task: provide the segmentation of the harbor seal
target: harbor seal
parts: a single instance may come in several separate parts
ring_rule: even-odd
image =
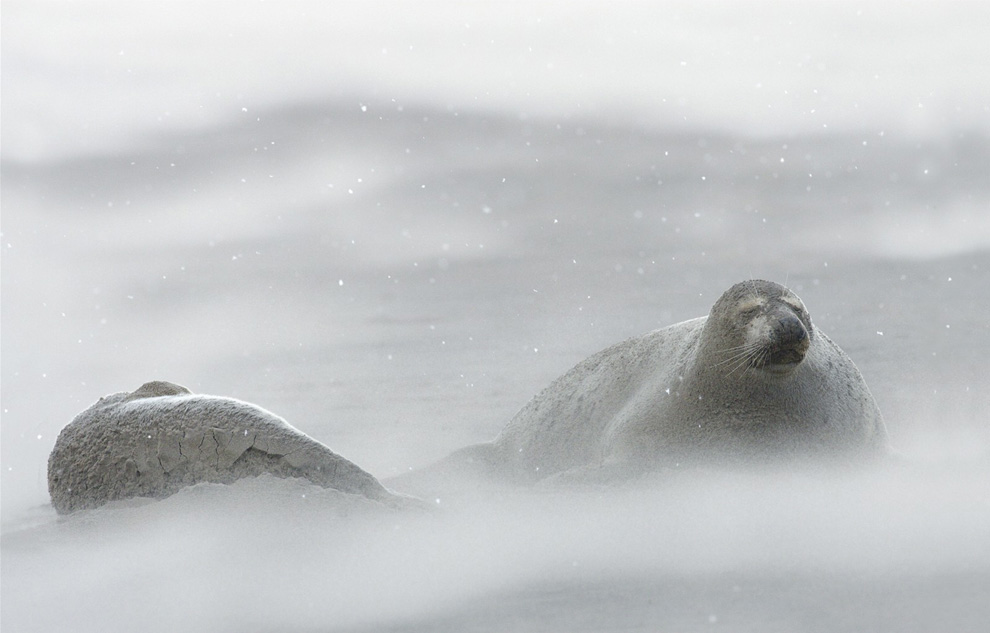
[[[168,382],[147,382],[135,391],[107,395],[81,413],[60,432],[48,461],[48,486],[53,505],[59,514],[96,507],[115,500],[137,497],[164,498],[187,486],[202,482],[230,483],[241,478],[268,473],[282,478],[299,477],[321,486],[391,504],[400,502],[401,497],[390,492],[372,475],[261,407],[231,398],[191,393],[187,388]]]
[[[788,460],[855,461],[887,452],[887,435],[881,413],[862,376],[850,358],[814,325],[803,302],[791,290],[770,281],[754,280],[735,284],[716,301],[709,314],[635,337],[591,356],[551,383],[514,416],[493,442],[466,447],[428,469],[418,484],[412,477],[412,490],[464,473],[495,474],[516,482],[534,482],[551,477],[625,475],[688,465],[762,464]]]

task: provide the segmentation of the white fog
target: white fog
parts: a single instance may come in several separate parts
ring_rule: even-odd
[[[0,623],[5,631],[983,631],[990,616],[990,362],[990,81],[989,6],[983,3],[767,3],[20,2],[2,6],[2,359]],[[262,478],[194,486],[160,501],[139,499],[61,516],[49,504],[46,463],[60,429],[102,396],[158,380],[258,403],[385,482],[464,446],[492,439],[526,402],[570,367],[612,343],[707,313],[726,287],[750,278],[775,280],[795,290],[819,327],[854,359],[879,404],[899,460],[862,469],[687,470],[612,485],[509,487],[457,480],[423,494],[432,511],[401,510],[292,479]]]

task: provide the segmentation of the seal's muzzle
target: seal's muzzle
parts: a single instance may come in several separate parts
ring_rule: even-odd
[[[794,366],[802,361],[810,345],[810,338],[802,321],[792,314],[778,318],[771,334],[771,348],[767,364],[771,366]]]

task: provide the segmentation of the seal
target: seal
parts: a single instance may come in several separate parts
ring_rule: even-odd
[[[375,477],[287,423],[284,419],[258,406],[232,398],[191,393],[187,388],[170,382],[150,381],[134,391],[107,395],[74,418],[58,435],[48,462],[48,487],[54,508],[61,514],[96,507],[111,501],[135,497],[164,498],[187,486],[202,482],[229,483],[239,479],[267,473],[283,478],[300,477],[322,486],[384,502],[401,505],[401,497],[387,490]]]
[[[798,459],[856,461],[887,452],[887,432],[877,404],[854,362],[822,332],[814,327],[804,303],[791,290],[770,281],[754,280],[736,284],[718,298],[708,316],[685,321],[620,343],[595,354],[556,379],[515,415],[493,442],[463,448],[427,470],[426,480],[435,484],[440,473],[482,472],[504,476],[514,482],[533,482],[554,476],[607,476],[694,465],[764,463]]]

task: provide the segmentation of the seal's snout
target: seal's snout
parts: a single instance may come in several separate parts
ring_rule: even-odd
[[[793,344],[800,344],[807,341],[807,332],[802,322],[796,316],[787,316],[778,319],[778,327],[776,333],[778,341],[783,345]]]
[[[769,365],[786,366],[796,365],[802,361],[810,344],[810,339],[807,329],[800,319],[793,315],[786,315],[778,318],[772,333],[772,349],[769,360]]]

